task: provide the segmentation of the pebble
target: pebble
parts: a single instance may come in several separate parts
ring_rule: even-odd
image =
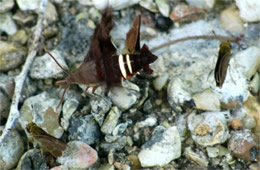
[[[152,12],[156,12],[155,13],[159,11],[157,4],[152,0],[141,0],[139,3],[140,6],[147,9],[148,10]]]
[[[23,104],[20,111],[20,116],[19,121],[24,130],[25,128],[26,130],[26,125],[31,122],[33,122],[43,129],[48,133],[53,136],[57,138],[61,137],[64,131],[62,127],[59,124],[60,109],[56,112],[56,108],[59,102],[59,99],[53,98],[46,92],[43,92],[35,96],[32,96],[26,99]]]
[[[23,26],[23,25],[27,25],[31,24],[35,22],[36,18],[33,14],[19,10],[17,10],[17,12],[13,15],[13,19],[15,20],[17,24]]]
[[[0,89],[0,114],[1,112],[0,117],[0,123],[3,118],[7,118],[9,114],[10,105],[10,103],[11,105],[10,100],[6,94],[4,94]]]
[[[202,92],[197,93],[192,96],[194,103],[195,101],[196,108],[200,110],[213,111],[220,111],[220,101],[218,95],[211,89],[206,89]]]
[[[181,156],[181,141],[180,136],[178,130],[176,126],[172,126],[162,131],[160,130],[154,131],[153,134],[152,138],[143,145],[141,150],[138,155],[139,160],[143,168],[147,167],[158,166],[163,166],[167,164],[171,161]]]
[[[204,9],[209,9],[213,8],[214,4],[215,4],[215,0],[187,0],[187,2],[189,5]]]
[[[170,14],[170,18],[175,22],[188,22],[197,20],[203,16],[205,15],[205,14],[204,10],[199,8],[187,5],[183,3],[180,3],[175,6]]]
[[[166,17],[169,17],[170,8],[168,0],[155,0],[156,3],[161,14]]]
[[[14,77],[5,75],[6,74],[1,74],[0,77],[0,89],[6,94],[7,94],[10,99],[12,98],[14,91]]]
[[[226,121],[225,114],[229,114],[229,112],[205,112],[198,115],[197,115],[193,113],[188,116],[188,127],[191,133],[192,137],[193,140],[198,144],[205,147],[208,146],[212,146],[218,144],[224,143],[228,138],[229,137],[229,133]]]
[[[31,149],[24,153],[20,159],[18,164],[16,170],[35,169],[35,168],[40,169],[47,169],[49,168],[45,161],[44,157],[42,155],[40,150],[36,149]]]
[[[137,91],[129,89],[122,87],[114,87],[110,88],[108,95],[114,105],[116,105],[119,109],[123,111],[128,109],[135,104],[140,96],[140,93]]]
[[[24,11],[31,10],[39,10],[39,8],[41,0],[16,0],[16,2],[19,8]]]
[[[176,104],[179,105],[184,105],[182,104],[186,101],[190,101],[191,100],[191,96],[188,90],[187,84],[185,84],[179,77],[171,80],[168,85],[167,91],[168,101],[170,105],[175,106]]]
[[[68,143],[67,144],[67,148],[64,152],[62,156],[57,158],[57,162],[68,167],[70,169],[85,169],[89,167],[94,164],[97,160],[98,159],[98,155],[96,151],[91,147],[85,143],[80,141],[72,141]]]
[[[77,99],[73,98],[69,98],[64,102],[62,110],[63,112],[63,117],[61,119],[61,126],[65,129],[63,130],[67,130],[69,126],[69,122],[72,115],[76,110],[79,104],[79,101]]]
[[[14,0],[2,0],[0,3],[0,13],[4,13],[8,11],[13,8],[14,4]]]
[[[222,27],[231,33],[240,34],[242,34],[244,30],[243,22],[239,15],[239,12],[236,8],[232,7],[231,7],[224,10],[220,13],[220,19]]]
[[[248,130],[244,130],[240,131],[234,131],[232,134],[230,139],[228,143],[228,149],[235,157],[248,161],[256,161],[257,157],[260,156],[260,152],[259,154],[256,147],[257,138]]]
[[[250,130],[255,127],[256,127],[256,122],[254,118],[252,116],[248,115],[246,116],[242,119],[243,127],[246,129]]]
[[[10,37],[10,41],[15,42],[20,44],[25,45],[28,39],[28,35],[27,35],[26,31],[21,29],[22,30],[19,30],[14,34],[11,36]]]
[[[56,78],[60,78],[64,77],[63,71],[47,53],[42,56],[38,57],[36,57],[32,64],[31,70],[30,72],[30,76],[35,79],[43,79]],[[63,57],[62,56],[60,51],[58,50],[52,50],[54,51],[50,51],[50,52],[64,69],[68,70],[68,66],[67,66]]]
[[[0,17],[0,31],[2,31],[8,34],[8,35],[12,35],[16,33],[17,31],[17,27],[15,23],[12,18],[12,14],[8,12],[7,13],[1,14]]]
[[[69,141],[70,140],[80,140],[90,145],[94,144],[96,142],[101,138],[101,134],[100,129],[97,123],[92,115],[85,115],[87,116],[79,117],[72,117],[70,121],[70,125],[68,129],[69,136],[68,134]]]
[[[106,113],[110,110],[112,103],[110,99],[106,97],[102,97],[104,98],[98,98],[93,100],[92,99],[90,103],[91,105],[91,113],[95,119],[97,123],[101,126],[102,126],[105,116]]]
[[[248,116],[253,117],[254,119],[254,121],[248,121],[249,125],[246,125],[245,123],[245,127],[255,127],[254,130],[256,133],[260,133],[260,115],[259,117],[260,109],[260,105],[258,101],[252,96],[249,96],[247,100],[246,102],[245,100],[244,107],[247,111],[248,112]],[[253,124],[250,124],[251,123]]]
[[[161,91],[166,84],[168,80],[169,75],[167,74],[169,73],[165,73],[155,79],[153,80],[153,84],[154,88],[158,91]]]
[[[232,129],[237,130],[241,129],[243,126],[243,125],[242,121],[236,118],[235,118],[233,119],[232,119],[230,123],[232,128]]]
[[[94,5],[97,9],[101,10],[105,9],[105,6],[106,8],[108,4],[113,8],[113,9],[118,10],[129,7],[133,5],[138,3],[141,0],[100,0],[96,1],[92,1]]]
[[[22,139],[18,132],[14,130],[10,130],[3,142],[1,143],[0,148],[0,167],[3,169],[14,169],[17,164],[24,151],[24,144]]]
[[[14,43],[4,42],[5,41],[0,41],[0,71],[8,71],[16,68],[22,64],[25,58],[26,54],[26,49],[18,44]]]
[[[121,111],[115,106],[113,107],[112,107],[105,119],[103,124],[101,128],[102,133],[107,134],[111,134],[115,128],[121,115]]]
[[[111,142],[103,142],[100,144],[100,148],[106,153],[108,153],[112,150],[118,151],[122,150],[125,146],[127,142],[127,137],[125,136],[123,136],[119,138],[115,141]]]
[[[127,122],[121,123],[117,125],[114,129],[112,133],[113,136],[118,136],[119,134],[119,136],[123,135],[124,132],[129,125],[132,124],[132,120],[128,120]]]
[[[202,151],[198,151],[196,152],[192,151],[191,147],[186,147],[184,151],[184,154],[186,158],[193,161],[203,167],[208,167],[209,162],[206,156]]]
[[[153,117],[149,117],[147,118],[143,121],[137,122],[135,126],[137,127],[135,128],[139,128],[150,127],[156,125],[157,121],[157,118]]]
[[[206,148],[207,152],[207,155],[211,158],[215,158],[219,156],[219,151],[220,153],[219,149],[220,151],[219,147],[208,147]]]
[[[258,0],[242,1],[244,0],[236,0],[236,4],[240,11],[240,15],[242,19],[246,22],[255,22],[260,21],[260,1]]]
[[[46,23],[44,24],[49,25],[57,21],[58,19],[58,14],[54,5],[49,1],[48,2],[46,8],[45,16],[46,22]]]

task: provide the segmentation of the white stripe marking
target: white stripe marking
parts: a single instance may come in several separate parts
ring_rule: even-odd
[[[124,78],[126,79],[127,76],[126,71],[124,66],[123,55],[119,55],[119,61],[118,59],[120,70]]]
[[[126,56],[127,64],[130,74],[132,74],[132,69],[130,60],[130,56],[127,54]]]

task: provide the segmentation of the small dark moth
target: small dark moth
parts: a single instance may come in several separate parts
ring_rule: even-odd
[[[34,123],[28,123],[26,127],[27,130],[40,145],[43,149],[45,151],[49,152],[52,156],[57,157],[58,157],[62,156],[64,150],[66,149],[67,145],[56,138],[50,135],[49,134],[39,127]]]
[[[87,85],[86,91],[89,87],[93,87],[93,93],[98,86],[102,85],[106,85],[107,89],[110,87],[120,85],[122,80],[125,80],[130,78],[134,75],[141,70],[144,70],[146,73],[151,74],[153,70],[148,66],[157,59],[157,56],[153,55],[145,44],[140,50],[140,24],[141,18],[139,15],[135,20],[132,27],[127,34],[127,38],[125,43],[126,47],[123,54],[117,55],[116,53],[116,49],[112,43],[111,40],[110,32],[113,26],[112,13],[112,8],[107,8],[102,16],[101,23],[96,27],[91,43],[89,51],[80,67],[71,73],[66,72],[49,52],[48,53],[54,60],[68,75],[64,80],[57,81],[55,85],[62,85],[65,89],[59,104],[58,108],[61,103],[66,90],[71,84],[82,84]]]
[[[227,70],[231,56],[231,44],[228,42],[222,42],[220,45],[219,54],[218,52],[218,57],[214,73],[215,80],[216,82],[216,86],[220,88],[221,88],[225,80],[227,72]]]

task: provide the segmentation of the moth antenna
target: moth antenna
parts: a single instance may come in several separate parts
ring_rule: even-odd
[[[70,84],[66,84],[68,85],[65,87],[62,95],[59,103],[56,108],[57,111],[58,109],[61,105],[66,92]]]
[[[62,67],[52,54],[47,50],[45,46],[43,47],[45,52],[48,53],[48,54],[55,62],[66,74],[70,75],[70,73]]]

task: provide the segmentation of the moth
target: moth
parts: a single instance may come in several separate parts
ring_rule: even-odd
[[[49,152],[52,156],[57,157],[63,156],[62,155],[64,150],[66,149],[67,145],[56,138],[50,135],[41,128],[36,125],[37,124],[30,122],[32,123],[27,124],[26,128],[27,130],[40,145],[43,149],[45,151]]]
[[[227,72],[227,70],[231,56],[231,46],[230,42],[223,42],[220,44],[220,48],[219,50],[217,62],[215,67],[214,74],[216,85],[217,87],[222,88],[222,86],[225,80]]]
[[[112,8],[106,8],[103,14],[101,19],[101,23],[97,26],[94,32],[91,42],[90,48],[82,64],[74,72],[70,73],[63,69],[62,67],[51,54],[47,51],[61,69],[65,71],[69,75],[63,80],[57,81],[56,84],[64,87],[65,88],[58,107],[61,103],[65,93],[68,87],[72,84],[83,84],[88,86],[84,91],[85,92],[89,87],[93,87],[93,94],[97,87],[104,84],[107,88],[120,85],[122,81],[130,78],[138,72],[142,70],[148,74],[152,74],[152,70],[149,66],[149,64],[153,63],[157,58],[149,49],[145,43],[140,49],[140,28],[141,16],[137,16],[133,23],[132,27],[127,34],[127,36],[125,44],[126,46],[123,54],[117,55],[116,50],[111,40],[110,32],[113,26],[112,13]]]

